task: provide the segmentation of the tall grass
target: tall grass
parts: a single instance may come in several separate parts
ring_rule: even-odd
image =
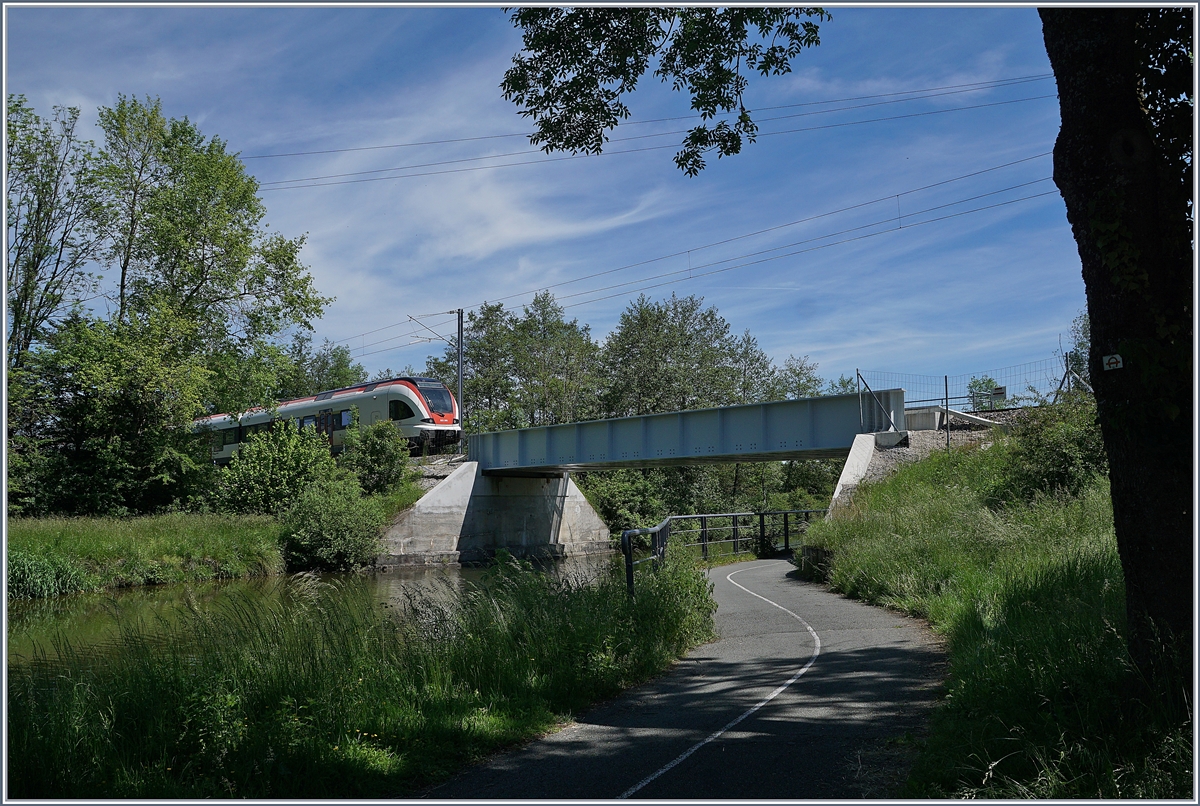
[[[283,568],[279,546],[280,527],[272,518],[178,513],[134,518],[9,518],[7,534],[9,598],[32,598],[126,586],[258,576],[277,573]]]
[[[1112,527],[1111,503],[1105,478],[1097,477],[1076,496],[1039,494],[1017,503],[997,504],[994,492],[1010,468],[1010,447],[1002,441],[989,448],[972,448],[938,455],[902,469],[880,484],[861,486],[846,517],[812,526],[804,541],[829,551],[827,562],[813,570],[839,592],[928,618],[947,639],[950,667],[947,696],[933,720],[930,736],[903,795],[922,797],[1191,797],[1193,792],[1191,720],[1187,704],[1173,692],[1153,691],[1139,678],[1126,652],[1123,578]],[[1190,676],[1180,676],[1179,687],[1191,688]]]
[[[194,613],[162,639],[127,630],[115,655],[60,652],[62,660],[9,666],[8,783],[11,798],[121,797],[370,797],[408,794],[497,749],[553,728],[580,708],[657,673],[692,646],[711,637],[714,606],[706,578],[694,565],[674,559],[656,574],[642,574],[636,599],[627,597],[621,578],[562,582],[509,561],[461,594],[413,596],[398,619],[352,589],[300,577],[285,580],[281,597],[238,600],[207,614]]]

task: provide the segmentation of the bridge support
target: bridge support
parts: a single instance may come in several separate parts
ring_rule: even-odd
[[[458,564],[484,561],[505,548],[515,556],[557,558],[611,551],[609,530],[566,472],[535,477],[501,477],[482,474],[477,462],[466,462],[408,510],[398,515],[384,536],[383,554],[376,559],[379,566]]]

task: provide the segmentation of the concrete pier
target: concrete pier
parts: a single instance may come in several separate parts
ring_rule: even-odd
[[[535,477],[502,477],[483,474],[477,462],[465,462],[406,512],[400,513],[385,534],[383,553],[377,559],[378,566],[455,564],[485,561],[502,548],[517,556],[555,558],[612,551],[608,529],[567,473]]]

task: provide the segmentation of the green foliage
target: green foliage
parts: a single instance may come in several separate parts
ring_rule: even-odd
[[[989,376],[985,375],[981,377],[972,377],[967,386],[972,409],[976,411],[993,410],[998,407],[1004,408],[1005,400],[997,400],[995,393],[997,382]]]
[[[919,797],[1184,797],[1192,792],[1191,717],[1176,699],[1148,689],[1133,669],[1124,642],[1125,596],[1112,525],[1111,501],[1104,478],[1093,475],[1078,496],[1035,494],[1010,506],[995,506],[996,481],[1008,478],[1012,447],[1003,440],[991,447],[958,450],[906,466],[879,484],[862,485],[844,516],[811,525],[804,542],[830,553],[827,565],[815,570],[837,591],[929,619],[947,639],[950,658],[949,690],[904,795]]]
[[[379,545],[384,518],[378,502],[364,497],[360,486],[353,476],[339,475],[324,478],[302,487],[282,519],[285,530],[282,545],[285,562],[290,570],[338,571],[355,569],[371,564],[379,552]]]
[[[820,8],[518,8],[510,17],[523,34],[523,52],[516,55],[501,85],[505,97],[522,107],[521,115],[533,118],[538,128],[529,140],[545,149],[600,154],[608,132],[630,114],[621,97],[632,90],[653,62],[654,75],[691,95],[691,106],[707,121],[691,129],[675,159],[677,166],[692,176],[705,167],[704,154],[715,149],[721,157],[740,153],[743,138],[753,143],[758,130],[741,100],[748,82],[742,73],[743,66],[764,76],[787,74],[801,49],[819,44],[818,25],[805,17],[826,20],[830,16]],[[739,113],[732,125],[724,119],[711,126],[706,122],[722,113]]]
[[[7,553],[7,598],[12,599],[26,599],[50,597],[96,589],[100,586],[95,577],[87,573],[74,558],[58,556],[41,556],[10,547]]]
[[[344,433],[343,451],[338,458],[338,465],[354,474],[363,490],[370,495],[386,494],[411,481],[414,473],[409,467],[409,448],[407,440],[393,423],[385,420],[362,429],[355,412],[353,423]]]
[[[96,193],[89,142],[79,140],[75,131],[79,114],[78,108],[55,107],[52,121],[40,118],[21,95],[9,95],[7,99],[6,133],[7,249],[7,365],[10,370],[21,363],[26,352],[52,330],[55,320],[95,287],[95,279],[84,269],[96,252],[97,240],[91,223]]]
[[[153,311],[120,325],[73,315],[42,345],[28,354],[24,368],[10,380],[11,450],[22,455],[20,470],[23,474],[23,513],[111,514],[151,512],[188,503],[202,497],[211,480],[212,467],[205,439],[190,430],[191,419],[199,415],[209,374],[188,349],[192,325],[166,311]]]
[[[824,394],[829,395],[854,394],[859,392],[858,382],[856,378],[852,378],[842,374],[835,380],[830,380],[825,387]]]
[[[313,350],[311,336],[305,333],[299,333],[294,336],[287,353],[290,364],[288,368],[279,372],[279,385],[274,394],[278,401],[302,397],[323,391],[351,386],[368,380],[364,366],[353,361],[350,350],[346,345],[335,345],[326,338],[319,348]]]
[[[265,576],[283,569],[279,546],[280,528],[271,518],[173,513],[159,516],[132,518],[10,518],[7,525],[8,554],[7,593],[10,598],[34,598],[133,585]]]
[[[597,580],[557,580],[516,563],[504,564],[460,596],[446,590],[415,596],[398,619],[351,579],[331,586],[306,575],[283,580],[276,596],[230,600],[213,613],[187,612],[163,637],[127,630],[117,646],[99,657],[66,648],[54,662],[9,666],[7,792],[17,798],[121,797],[192,798],[209,796],[275,798],[408,796],[488,754],[539,735],[593,703],[659,673],[691,647],[712,637],[713,603],[705,575],[693,566],[673,559],[657,572],[640,575],[636,600],[627,596],[622,578],[608,574]]]
[[[1041,494],[1055,494],[1080,495],[1098,476],[1107,473],[1106,455],[1096,413],[1095,402],[1090,396],[1076,395],[1069,401],[1055,405],[1028,409],[1001,448],[1006,454],[1005,461],[991,493],[992,501],[1029,501]]]
[[[328,439],[310,426],[299,430],[292,422],[280,421],[273,428],[251,435],[242,445],[228,465],[221,473],[218,494],[218,506],[226,512],[277,515],[285,512],[300,495],[310,488],[337,477],[340,471],[330,454]]]

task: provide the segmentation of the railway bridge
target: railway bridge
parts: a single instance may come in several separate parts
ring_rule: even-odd
[[[384,554],[377,560],[382,567],[481,561],[503,547],[518,556],[566,556],[610,551],[609,531],[569,476],[571,471],[733,462],[754,462],[848,457],[858,435],[873,434],[880,444],[895,443],[906,435],[903,389],[888,390],[673,412],[470,435],[466,462],[393,522],[385,536]]]

